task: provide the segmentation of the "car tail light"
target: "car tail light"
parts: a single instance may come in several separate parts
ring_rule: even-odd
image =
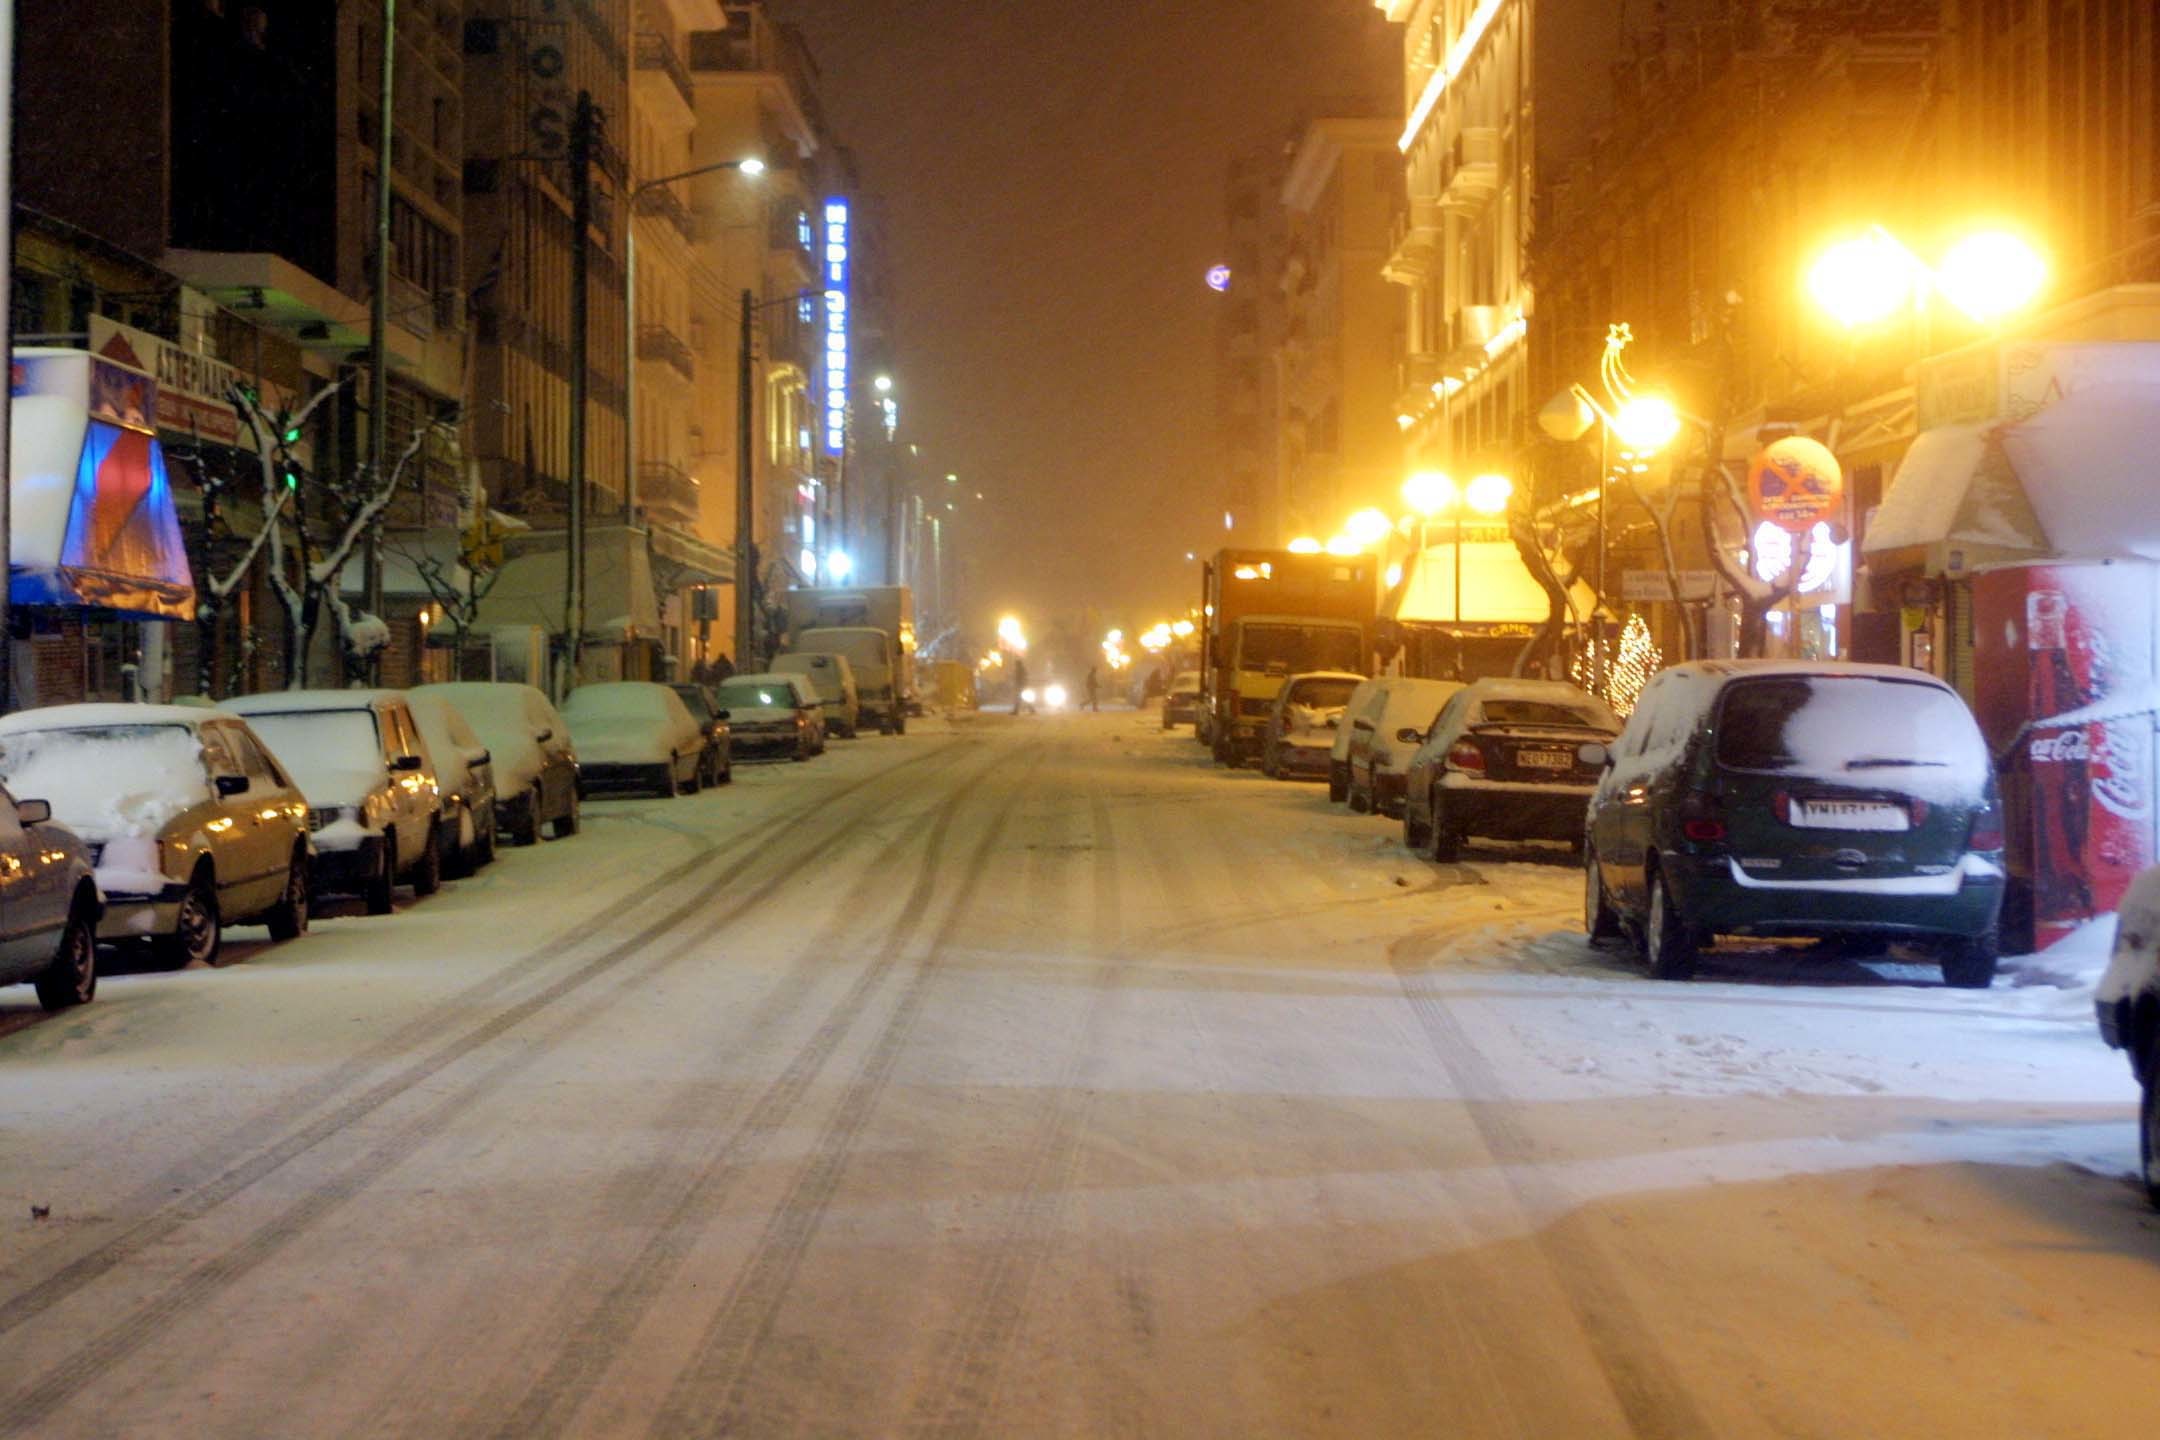
[[[1984,808],[1976,812],[1971,820],[1966,849],[1978,852],[1994,852],[2004,849],[2004,834],[2001,812],[1996,802],[1989,802]]]
[[[1483,774],[1487,767],[1484,753],[1474,741],[1466,738],[1456,742],[1447,753],[1446,762],[1449,767],[1458,770]]]
[[[1775,817],[1781,824],[1791,824],[1791,798],[1788,793],[1781,790],[1774,793],[1772,797],[1772,806]]]
[[[1682,834],[1687,840],[1700,843],[1722,842],[1727,836],[1727,826],[1719,813],[1713,797],[1699,793],[1691,793],[1684,798],[1678,808]],[[1789,812],[1789,798],[1781,792],[1773,797],[1773,804],[1782,819]]]
[[[1701,842],[1716,842],[1726,838],[1727,831],[1723,821],[1712,818],[1697,818],[1683,821],[1683,835],[1689,840]]]
[[[1918,797],[1908,797],[1908,807],[1909,823],[1914,829],[1924,824],[1930,812],[1930,806],[1925,800]]]

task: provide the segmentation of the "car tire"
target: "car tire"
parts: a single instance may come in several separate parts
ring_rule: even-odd
[[[1331,803],[1345,803],[1347,799],[1347,779],[1343,768],[1331,761],[1329,766],[1328,787],[1328,798]]]
[[[376,850],[377,862],[373,873],[365,885],[363,896],[366,912],[371,915],[390,915],[393,909],[395,838],[394,832],[386,830],[379,839]]]
[[[1698,966],[1701,938],[1686,922],[1672,898],[1669,885],[1660,872],[1651,876],[1649,909],[1644,928],[1645,957],[1650,975],[1659,980],[1684,981],[1693,978]]]
[[[1430,842],[1430,826],[1418,824],[1406,799],[1402,817],[1403,842],[1406,848],[1414,854],[1421,853]]]
[[[1460,823],[1451,813],[1438,794],[1430,799],[1429,830],[1427,854],[1435,863],[1452,864],[1459,862],[1464,838]]]
[[[894,717],[889,713],[885,713],[880,720],[880,734],[890,736],[896,734],[896,728]]]
[[[278,902],[265,917],[272,940],[281,943],[295,940],[306,933],[310,918],[312,885],[308,858],[304,850],[296,850],[288,862],[288,871],[283,892]]]
[[[517,846],[530,846],[538,843],[541,837],[543,792],[539,785],[535,784],[528,793],[527,800],[523,813],[510,832],[511,842]]]
[[[1602,881],[1602,869],[1594,848],[1585,844],[1583,848],[1585,885],[1584,897],[1585,931],[1592,945],[1618,940],[1623,933],[1617,913],[1613,909]]]
[[[731,754],[722,761],[717,775],[716,784],[723,786],[732,784],[732,758]]]
[[[181,900],[172,935],[156,937],[152,950],[167,968],[178,969],[198,961],[214,966],[222,947],[222,925],[212,871],[199,867],[191,879]]]
[[[34,988],[41,1007],[48,1012],[56,1012],[89,1002],[95,997],[97,982],[95,933],[92,918],[95,902],[85,897],[78,897],[63,927],[53,963],[35,979]]]
[[[476,870],[492,863],[495,858],[497,845],[497,824],[494,807],[490,804],[486,826],[481,828],[474,848],[472,868]]]
[[[893,733],[903,737],[906,733],[906,716],[903,712],[895,718],[893,726]]]
[[[420,859],[415,868],[410,881],[415,897],[422,898],[433,895],[440,890],[443,878],[443,850],[440,823],[430,824],[427,840]]]
[[[1999,955],[1999,940],[1996,932],[1990,931],[1980,936],[1953,940],[1946,944],[1941,954],[1940,964],[1945,984],[1951,987],[1966,989],[1987,989],[1997,974]]]
[[[678,798],[682,791],[682,785],[676,773],[673,756],[660,767],[661,778],[655,792],[663,798]]]
[[[1272,744],[1265,744],[1261,753],[1260,768],[1264,777],[1272,780],[1280,778],[1275,749]]]
[[[2141,1092],[2140,1129],[2141,1178],[2149,1205],[2160,1210],[2160,1027],[2155,1027],[2145,1036],[2140,1069]]]
[[[1364,791],[1359,788],[1355,763],[1349,764],[1346,785],[1346,805],[1351,813],[1362,814],[1371,813],[1371,799],[1369,791]]]
[[[581,795],[573,788],[566,812],[553,821],[551,832],[554,838],[560,840],[577,835],[581,827]]]
[[[699,794],[704,789],[707,760],[701,752],[692,767],[691,774],[683,785],[683,793],[689,795]]]

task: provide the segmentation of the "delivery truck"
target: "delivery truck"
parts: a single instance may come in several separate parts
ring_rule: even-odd
[[[1379,589],[1375,561],[1370,555],[1342,556],[1274,550],[1223,549],[1204,568],[1202,696],[1199,724],[1217,762],[1234,767],[1257,757],[1273,701],[1290,675],[1320,670],[1372,674]]]
[[[903,586],[861,586],[857,587],[792,587],[787,593],[789,623],[785,649],[789,653],[837,653],[845,656],[856,679],[861,724],[877,726],[884,734],[904,734],[907,713],[914,696],[913,664],[916,641],[911,590]]]

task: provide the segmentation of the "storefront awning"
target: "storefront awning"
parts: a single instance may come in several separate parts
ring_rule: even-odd
[[[163,453],[155,437],[156,385],[150,376],[80,350],[24,349],[13,352],[11,368],[10,490],[11,516],[9,596],[11,604],[95,607],[153,619],[193,619],[196,598]]]
[[[624,638],[657,638],[660,630],[660,616],[653,584],[647,540],[642,531],[618,527],[595,530],[586,544],[586,632]],[[564,626],[567,590],[567,555],[560,547],[517,554],[504,563],[478,607],[475,627],[538,626],[551,633],[560,633]]]
[[[1923,432],[1913,440],[1864,535],[1863,552],[1871,558],[1924,566],[1931,571],[1966,568],[1983,560],[2048,552],[2049,539],[1989,425],[1943,425]],[[1970,551],[1959,563],[1948,563],[1951,550]]]
[[[1512,541],[1466,541],[1462,546],[1462,615],[1456,616],[1455,545],[1439,542],[1410,558],[1391,618],[1401,623],[1540,624],[1548,618],[1550,607],[1547,594],[1525,565]],[[1588,617],[1595,599],[1587,585],[1578,581],[1572,595],[1578,616]]]
[[[2160,385],[2122,382],[2090,385],[2073,390],[2028,419],[2002,429],[2000,442],[2055,552],[2074,557],[2135,556],[2160,559]]]

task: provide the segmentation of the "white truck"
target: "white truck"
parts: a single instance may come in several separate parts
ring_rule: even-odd
[[[795,587],[788,590],[788,653],[833,653],[845,656],[855,677],[862,724],[876,724],[885,734],[904,734],[907,712],[914,696],[913,663],[916,644],[911,590],[903,586],[862,586],[858,587]]]

